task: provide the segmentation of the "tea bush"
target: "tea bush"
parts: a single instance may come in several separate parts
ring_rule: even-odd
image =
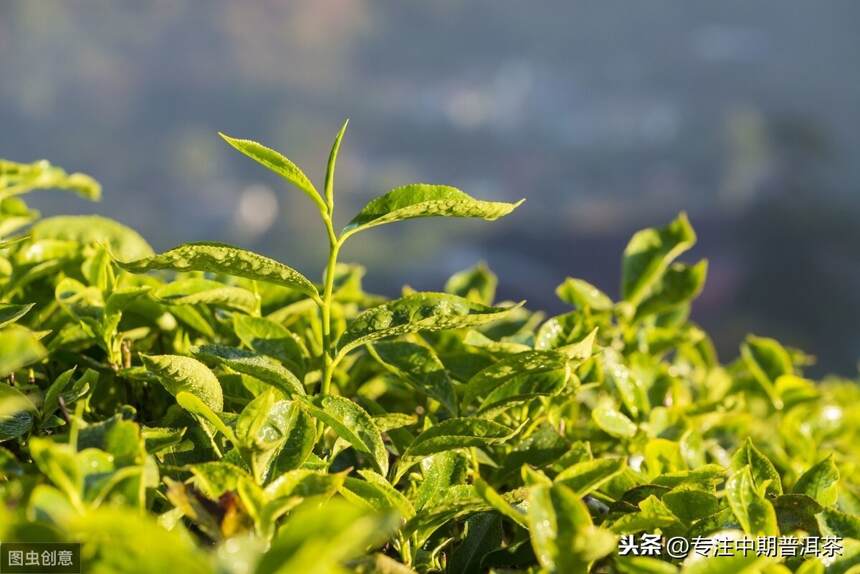
[[[334,169],[345,125],[332,148],[322,192],[286,157],[255,142],[223,136],[229,145],[284,178],[309,198],[320,214],[330,253],[321,284],[269,257],[220,243],[188,243],[157,255],[136,231],[99,216],[40,217],[21,197],[36,188],[61,188],[96,201],[101,191],[94,179],[47,164],[0,163],[0,445],[0,541],[80,541],[84,572],[218,573],[443,572],[807,573],[860,571],[860,391],[854,382],[835,379],[813,382],[802,375],[811,357],[766,337],[748,336],[733,362],[720,364],[708,335],[689,319],[690,305],[704,285],[708,264],[676,261],[697,239],[684,213],[666,226],[636,232],[623,253],[620,301],[581,279],[568,278],[555,292],[571,311],[549,318],[518,303],[495,300],[497,277],[482,264],[450,277],[442,292],[403,291],[401,299],[389,300],[362,290],[363,268],[337,261],[343,243],[377,226],[419,217],[468,217],[492,220],[510,214],[520,203],[483,202],[449,186],[418,184],[401,186],[371,201],[338,233],[334,220]],[[746,539],[780,548],[720,549],[721,543]],[[683,557],[659,545],[670,538],[696,544]]]

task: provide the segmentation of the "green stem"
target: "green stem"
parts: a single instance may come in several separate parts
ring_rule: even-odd
[[[325,395],[329,393],[334,369],[334,343],[331,332],[331,312],[334,278],[338,255],[342,244],[335,234],[330,216],[325,219],[326,228],[328,233],[330,246],[328,261],[325,273],[325,283],[323,296],[322,313],[323,348],[323,361],[320,394]]]

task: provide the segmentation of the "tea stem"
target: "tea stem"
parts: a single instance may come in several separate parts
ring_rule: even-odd
[[[324,279],[325,283],[324,288],[322,310],[323,359],[320,394],[325,395],[329,393],[334,367],[334,352],[331,328],[331,312],[335,271],[340,248],[342,244],[335,234],[332,222],[331,215],[323,218],[329,238],[330,250]]]

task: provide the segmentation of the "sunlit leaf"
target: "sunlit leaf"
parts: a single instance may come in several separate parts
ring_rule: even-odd
[[[117,261],[118,266],[132,273],[142,273],[153,270],[199,271],[224,274],[277,284],[292,288],[315,299],[319,297],[316,286],[297,271],[275,260],[247,250],[219,243],[205,242],[184,244],[157,255],[127,262]]]
[[[485,324],[499,319],[514,308],[489,307],[452,295],[437,293],[417,293],[372,308],[360,314],[351,321],[338,343],[341,352],[354,348],[368,342],[403,334],[425,331],[435,331],[464,328]]]
[[[372,200],[354,217],[344,229],[344,233],[353,233],[384,224],[414,218],[439,216],[480,218],[486,220],[494,220],[509,214],[525,200],[521,200],[516,203],[492,202],[477,200],[457,189],[449,186],[424,184],[410,184],[393,189],[387,193]]]

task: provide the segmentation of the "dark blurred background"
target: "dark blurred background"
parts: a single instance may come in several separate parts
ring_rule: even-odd
[[[0,156],[25,162],[44,157],[69,169],[89,172],[105,185],[104,203],[93,205],[50,191],[32,198],[45,213],[98,211],[138,228],[158,250],[191,240],[225,240],[278,256],[316,278],[321,270],[326,238],[307,199],[222,143],[215,132],[257,139],[285,152],[320,185],[329,145],[343,118],[352,118],[338,166],[338,220],[343,223],[370,198],[406,181],[446,182],[482,198],[529,201],[512,216],[498,223],[440,220],[399,224],[365,234],[346,250],[346,258],[372,267],[366,282],[373,290],[394,296],[403,282],[421,289],[438,289],[450,273],[484,259],[502,276],[500,294],[552,312],[563,310],[552,290],[567,274],[584,278],[617,295],[620,255],[629,235],[641,227],[666,223],[680,210],[687,210],[701,238],[692,256],[711,259],[710,281],[693,314],[714,335],[724,360],[732,358],[745,331],[778,337],[819,357],[818,371],[856,375],[860,346],[860,160],[860,4],[851,1],[579,2],[309,0],[305,1],[8,1],[0,2]]]

